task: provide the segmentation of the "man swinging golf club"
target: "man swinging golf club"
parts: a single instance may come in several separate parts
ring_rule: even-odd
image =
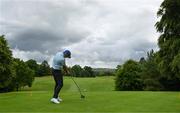
[[[59,94],[61,89],[63,86],[63,75],[62,71],[64,70],[67,74],[68,72],[65,62],[65,58],[71,58],[71,52],[68,50],[64,50],[66,51],[55,53],[57,54],[53,57],[52,70],[52,74],[54,78],[55,83],[54,92],[53,99],[52,97],[51,102],[56,103],[54,104],[58,104],[63,100],[59,97],[58,96]]]

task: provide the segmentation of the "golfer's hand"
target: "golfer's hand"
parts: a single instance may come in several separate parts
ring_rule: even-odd
[[[70,72],[68,71],[66,71],[66,74],[70,74]]]
[[[71,73],[67,70],[64,70],[65,74],[69,74]]]

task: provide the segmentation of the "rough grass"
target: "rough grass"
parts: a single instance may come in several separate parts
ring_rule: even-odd
[[[0,112],[34,112],[75,112],[115,112],[128,113],[132,112],[151,113],[171,113],[180,112],[180,92],[150,92],[144,91],[134,92],[128,91],[124,92],[120,91],[114,91],[114,77],[107,77],[85,78],[75,78],[76,82],[77,81],[86,97],[85,99],[81,99],[76,87],[71,79],[65,76],[64,86],[61,92],[61,97],[63,98],[63,102],[57,105],[50,102],[50,99],[52,95],[53,90],[54,82],[52,77],[43,77],[41,78],[36,78],[32,88],[25,88],[21,90],[23,91],[16,92],[4,93],[0,94]]]

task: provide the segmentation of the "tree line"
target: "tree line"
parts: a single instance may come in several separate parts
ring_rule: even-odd
[[[155,52],[152,50],[147,53],[147,58],[141,58],[140,61],[129,60],[124,63],[123,65],[119,65],[117,69],[116,75],[116,80],[115,82],[116,86],[116,90],[164,90],[173,91],[180,90],[180,1],[178,0],[164,0],[160,7],[159,11],[157,13],[158,17],[162,18],[155,25],[158,32],[161,34],[158,40],[159,51]]]
[[[99,68],[93,68],[89,66],[84,66],[83,68],[79,65],[75,65],[71,67],[69,67],[70,71],[70,75],[77,77],[93,77],[108,76],[115,76],[114,72],[115,71],[111,69]]]

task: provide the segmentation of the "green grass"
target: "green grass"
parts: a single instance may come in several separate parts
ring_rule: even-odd
[[[114,91],[114,77],[107,77],[85,78],[75,78],[82,90],[84,90],[86,97],[83,101],[80,97],[76,87],[71,79],[65,76],[64,86],[61,92],[61,97],[63,98],[63,102],[57,105],[52,103],[49,101],[51,97],[53,92],[54,82],[52,77],[43,77],[41,78],[36,78],[32,88],[23,88],[21,92],[16,92],[4,93],[0,94],[0,112],[45,112],[118,112],[127,113],[132,112],[151,113],[160,112],[165,113],[169,112],[170,113],[180,112],[180,92],[152,92],[138,91],[134,92],[130,91]]]

